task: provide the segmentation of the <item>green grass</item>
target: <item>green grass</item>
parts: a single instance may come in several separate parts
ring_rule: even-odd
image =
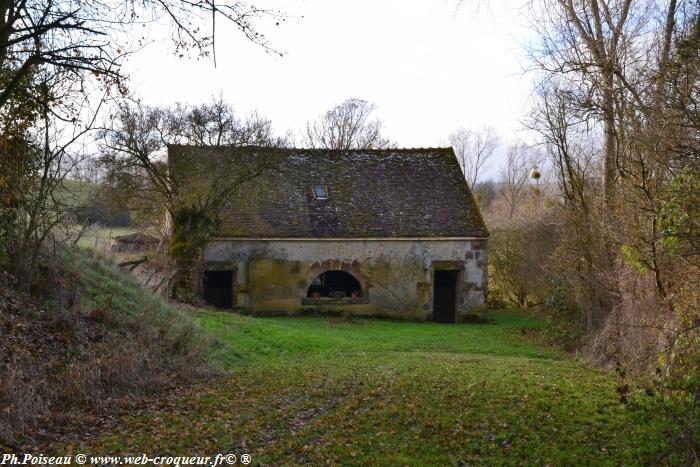
[[[538,328],[543,324],[539,321],[525,316],[499,313],[494,316],[495,324],[469,325],[443,325],[431,323],[400,322],[384,320],[354,320],[347,322],[337,319],[303,317],[293,318],[254,318],[232,314],[202,311],[197,316],[204,327],[219,336],[219,346],[213,354],[215,360],[225,365],[234,364],[264,366],[320,359],[353,357],[392,353],[431,353],[466,354],[557,359],[565,358],[563,353],[546,349],[520,338],[520,330]]]
[[[58,194],[68,204],[75,207],[83,206],[89,203],[93,197],[97,194],[100,188],[100,185],[96,183],[65,179],[63,182]]]
[[[95,256],[93,252],[88,249],[65,249],[63,260],[66,269],[75,274],[75,278],[83,287],[81,295],[83,309],[103,308],[108,305],[115,317],[123,317],[127,318],[141,315],[145,311],[154,311],[163,316],[179,316],[185,318],[181,310],[163,301],[157,296],[140,287],[135,278],[114,264]]]
[[[657,421],[637,405],[622,405],[617,398],[615,376],[527,339],[520,330],[541,327],[539,320],[516,314],[495,313],[495,324],[446,325],[362,319],[349,322],[328,318],[256,318],[209,311],[195,311],[195,320],[220,338],[211,352],[211,359],[227,371],[220,376],[152,403],[148,410],[123,416],[115,430],[69,448],[82,452],[209,453],[223,452],[250,453],[254,464],[294,465],[305,464],[434,465],[467,464],[630,465],[651,463],[662,438]]]
[[[143,332],[149,326],[157,330],[161,350],[166,353],[173,349],[167,349],[166,345],[174,345],[176,351],[187,352],[189,346],[208,348],[210,338],[192,316],[180,307],[166,302],[159,296],[143,288],[133,276],[112,262],[106,260],[89,249],[69,248],[62,251],[62,258],[67,274],[64,278],[67,286],[79,289],[80,302],[78,306],[83,313],[118,329],[124,328],[133,333]]]

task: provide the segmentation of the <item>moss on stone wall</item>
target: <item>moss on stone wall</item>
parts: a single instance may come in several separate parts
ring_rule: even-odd
[[[398,263],[387,258],[379,258],[368,265],[366,269],[366,276],[371,288],[371,298],[373,303],[388,311],[393,315],[398,314],[408,319],[429,319],[431,312],[430,295],[417,293],[418,283],[423,281],[426,272],[422,262],[416,259],[411,259]]]
[[[202,250],[218,227],[217,218],[206,210],[191,206],[182,206],[173,213],[172,226],[172,233],[169,254],[175,265],[177,272],[177,276],[173,285],[173,296],[186,302],[192,302],[192,292],[197,289],[195,285],[196,270],[200,265]]]
[[[300,301],[305,295],[307,285],[302,286],[305,281],[301,273],[301,268],[297,262],[258,257],[249,263],[249,289],[252,305],[256,308],[269,308],[273,302],[283,301],[287,303],[294,302],[298,310]]]
[[[457,269],[461,271],[457,292],[456,315],[458,322],[464,320],[467,315],[480,313],[485,291],[485,275],[483,267],[486,249],[474,251],[470,241],[437,243],[419,242],[356,242],[352,244],[345,242],[267,241],[248,240],[244,241],[217,241],[207,248],[206,262],[220,264],[223,260],[233,261],[238,270],[236,286],[237,300],[236,304],[255,314],[296,314],[302,311],[312,312],[317,309],[325,313],[367,314],[414,320],[432,320],[433,291],[432,270],[437,269]],[[365,303],[335,304],[321,304],[323,309],[314,308],[314,303],[302,303],[313,280],[328,270],[340,270],[352,274],[360,283]],[[487,243],[483,242],[477,246],[485,248]]]

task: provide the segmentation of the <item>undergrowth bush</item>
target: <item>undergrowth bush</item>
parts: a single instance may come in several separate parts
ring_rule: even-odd
[[[516,222],[506,227],[493,230],[489,243],[490,281],[490,294],[492,302],[512,305],[518,307],[525,307],[542,304],[545,298],[546,283],[543,279],[547,260],[552,251],[558,244],[557,232],[550,227],[541,219],[529,219],[522,221]]]
[[[571,293],[569,284],[560,278],[555,277],[550,279],[547,295],[544,305],[545,317],[547,325],[544,329],[548,340],[557,344],[568,351],[572,351],[578,348],[582,343],[585,336],[585,323],[582,318],[583,314],[577,304],[571,300]]]
[[[212,371],[205,361],[204,354],[210,344],[208,338],[183,311],[167,304],[140,287],[132,277],[118,269],[116,265],[92,257],[91,253],[75,250],[59,251],[58,266],[47,269],[53,272],[45,280],[45,299],[38,300],[18,291],[11,277],[4,275],[0,284],[0,340],[4,341],[0,353],[0,446],[15,448],[36,442],[38,432],[47,436],[55,427],[76,424],[87,414],[108,409],[116,404],[128,402],[129,397],[153,393],[207,374]]]

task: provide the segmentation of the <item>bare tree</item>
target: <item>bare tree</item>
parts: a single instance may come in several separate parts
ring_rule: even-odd
[[[472,191],[481,208],[485,210],[489,208],[491,204],[498,194],[497,185],[494,180],[489,179],[484,181],[478,182],[472,187]]]
[[[141,211],[141,216],[158,224],[167,211],[172,222],[169,254],[173,262],[173,294],[187,298],[192,271],[202,248],[217,228],[220,212],[236,190],[271,167],[266,149],[286,145],[286,139],[273,136],[270,122],[254,113],[254,118],[238,119],[231,106],[216,98],[212,103],[193,107],[178,105],[173,109],[148,107],[132,103],[122,104],[105,129],[100,132],[104,163],[108,169],[109,183],[122,194],[124,202]],[[168,144],[225,147],[254,145],[260,149],[259,157],[249,160],[225,157],[215,152],[204,158],[185,149],[173,161],[165,162],[165,149]]]
[[[479,176],[496,149],[499,145],[500,139],[495,129],[491,127],[485,126],[475,130],[462,127],[449,135],[449,141],[454,150],[469,186],[473,188],[479,180]]]
[[[18,275],[32,275],[39,251],[55,225],[63,219],[65,200],[63,181],[67,174],[72,173],[90,145],[84,144],[106,100],[128,93],[121,67],[125,57],[143,44],[140,29],[150,23],[169,24],[176,51],[182,56],[190,50],[206,56],[213,50],[216,21],[235,26],[251,41],[268,50],[272,50],[264,37],[254,27],[261,18],[281,19],[280,15],[240,1],[201,1],[157,0],[110,2],[79,0],[8,0],[0,2],[0,159],[0,267],[12,267]]]
[[[153,205],[158,199],[171,214],[180,203],[182,197],[188,195],[173,185],[165,164],[165,147],[170,144],[183,144],[199,146],[244,146],[279,147],[287,145],[286,138],[274,136],[270,121],[255,113],[250,117],[243,119],[238,118],[231,105],[216,97],[212,102],[194,106],[178,104],[173,108],[150,107],[131,102],[122,103],[99,134],[103,160],[112,180],[119,180],[123,185],[124,191],[133,197],[142,197],[148,200],[147,205]],[[223,179],[220,184],[225,185]]]
[[[205,146],[275,146],[280,147],[288,145],[286,137],[279,137],[274,135],[271,121],[254,112],[243,118],[238,117],[233,107],[220,96],[215,98],[209,103],[192,106],[177,103],[173,109],[161,109],[164,113],[166,132],[162,136],[170,143],[181,143]]]
[[[603,158],[604,192],[607,206],[611,204],[614,198],[619,169],[624,168],[623,151],[626,147],[620,144],[620,138],[623,132],[619,112],[628,102],[642,103],[637,85],[646,72],[642,64],[650,46],[643,41],[645,29],[654,16],[651,10],[654,2],[627,0],[587,0],[579,2],[571,0],[539,0],[532,3],[539,19],[534,23],[541,40],[532,55],[538,67],[548,75],[565,75],[573,85],[568,95],[582,109],[586,109],[585,117],[600,123],[604,137]]]
[[[519,142],[510,146],[507,152],[506,165],[501,169],[500,192],[501,195],[508,205],[509,209],[509,218],[513,217],[517,209],[519,203],[527,191],[528,181],[534,169],[541,165],[541,157],[537,151],[521,142]]]
[[[313,148],[336,149],[380,149],[395,146],[392,142],[384,138],[381,133],[382,125],[381,121],[377,119],[371,120],[371,115],[375,108],[374,104],[358,99],[351,98],[338,105],[321,115],[317,121],[307,123],[305,139],[305,144]]]
[[[278,22],[282,17],[278,12],[259,8],[244,2],[208,1],[198,2],[171,0],[157,0],[114,2],[98,2],[82,0],[8,0],[0,3],[0,109],[11,95],[27,85],[27,81],[39,69],[58,69],[72,71],[75,80],[84,80],[86,71],[111,80],[121,80],[120,69],[122,59],[128,52],[132,27],[166,19],[171,27],[172,37],[177,53],[182,55],[191,48],[206,56],[213,47],[216,19],[220,18],[237,28],[251,41],[267,49],[272,50],[265,37],[255,29],[255,21],[267,16]]]

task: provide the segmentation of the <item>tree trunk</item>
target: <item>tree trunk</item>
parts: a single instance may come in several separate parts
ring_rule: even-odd
[[[604,144],[604,188],[604,196],[606,208],[610,212],[614,202],[615,194],[617,150],[615,124],[614,117],[615,113],[614,104],[614,79],[612,73],[605,69],[604,76],[603,103]]]

